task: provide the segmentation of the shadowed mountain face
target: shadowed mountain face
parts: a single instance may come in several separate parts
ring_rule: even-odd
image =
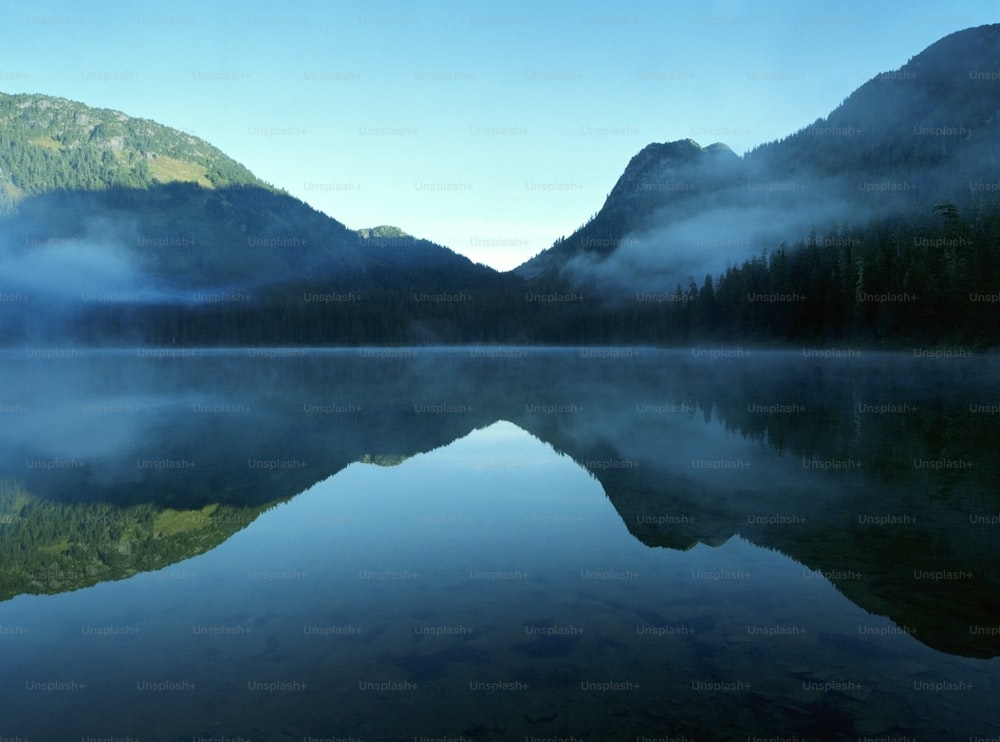
[[[995,207],[997,161],[1000,156],[1000,82],[995,79],[1000,63],[1000,24],[959,31],[935,43],[896,70],[883,72],[849,95],[835,111],[784,139],[759,146],[740,158],[718,143],[703,149],[691,140],[649,145],[633,158],[596,216],[585,226],[514,271],[527,278],[562,278],[574,285],[611,295],[687,284],[688,275],[700,280],[707,272],[718,276],[729,264],[816,236],[821,240],[833,238],[845,225],[856,228],[894,218],[925,219],[936,204],[949,201],[968,209]]]
[[[499,420],[509,421],[565,454],[597,478],[630,533],[649,547],[687,550],[697,544],[721,545],[735,535],[787,554],[871,613],[887,616],[923,643],[947,652],[986,658],[1000,653],[997,636],[970,631],[993,620],[1000,605],[992,539],[1000,507],[995,484],[999,479],[993,361],[872,355],[836,359],[787,353],[720,354],[639,349],[538,350],[508,349],[416,350],[401,348],[312,353],[281,350],[14,355],[2,358],[0,412],[0,534],[4,550],[3,593],[60,592],[161,567],[212,548],[251,523],[259,513],[357,462],[405,466],[408,457],[446,445]]]
[[[205,188],[197,184],[176,182],[141,188],[50,192],[20,201],[16,211],[0,221],[0,289],[4,298],[0,324],[0,343],[191,344],[292,342],[303,332],[319,339],[356,342],[365,331],[376,337],[382,324],[406,326],[405,319],[419,320],[422,309],[433,311],[438,305],[420,297],[472,296],[497,285],[499,274],[443,247],[385,228],[356,232],[292,197],[255,185]],[[387,292],[412,301],[416,309],[402,319],[375,298]],[[357,328],[343,315],[353,311]]]
[[[22,291],[40,304],[51,300],[81,304],[107,293],[109,303],[177,302],[192,305],[212,303],[212,292],[245,292],[247,301],[305,286],[319,284],[335,289],[350,287],[357,291],[405,284],[420,288],[438,274],[440,283],[467,281],[473,287],[495,272],[441,247],[391,229],[353,231],[296,199],[259,186],[238,186],[207,189],[194,184],[176,183],[137,188],[90,192],[59,190],[26,200],[4,221],[5,235],[0,254],[5,270],[5,289]],[[55,281],[51,273],[66,267],[76,268],[91,262],[89,291],[72,274]]]
[[[665,218],[667,208],[674,220],[681,220],[708,209],[718,193],[727,192],[732,199],[734,187],[741,184],[748,170],[742,160],[722,143],[703,148],[695,141],[688,139],[675,142],[650,144],[634,156],[611,191],[602,209],[585,225],[564,240],[515,269],[515,273],[526,278],[544,278],[561,275],[573,279],[577,261],[584,259],[600,261],[634,246],[640,234],[653,226],[654,220]],[[658,257],[680,261],[682,257],[674,245],[670,251],[666,247]]]
[[[179,326],[205,326],[204,313],[227,311],[253,315],[256,327],[274,304],[285,305],[284,313],[309,313],[319,304],[342,308],[378,291],[423,292],[474,291],[496,283],[499,274],[448,249],[387,226],[355,231],[255,177],[250,171],[201,139],[151,121],[50,96],[0,94],[0,287],[5,311],[0,316],[0,343],[15,341],[47,342],[66,337],[96,343],[103,335],[138,343],[176,341]],[[228,342],[247,342],[234,336],[230,327]]]

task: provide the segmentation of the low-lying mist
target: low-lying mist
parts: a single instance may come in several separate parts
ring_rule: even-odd
[[[565,266],[563,275],[574,282],[592,285],[615,296],[643,293],[672,294],[678,285],[686,292],[690,277],[700,286],[706,275],[719,276],[726,268],[785,246],[791,248],[815,236],[819,243],[833,240],[838,229],[866,223],[884,210],[884,204],[860,202],[854,195],[861,186],[845,178],[826,177],[780,179],[760,178],[740,181],[705,194],[660,206],[623,237],[615,250],[607,257],[585,252],[574,256]]]

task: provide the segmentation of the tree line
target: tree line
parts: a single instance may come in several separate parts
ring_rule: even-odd
[[[437,271],[388,271],[362,284],[356,275],[335,284],[328,279],[291,284],[255,293],[202,291],[203,301],[165,304],[92,303],[80,306],[68,319],[61,315],[63,339],[81,343],[154,346],[371,345],[490,343],[575,345],[631,343],[677,345],[705,342],[784,344],[847,342],[886,347],[920,344],[959,344],[976,348],[997,347],[1000,314],[1000,209],[981,205],[961,211],[951,203],[936,205],[923,219],[895,218],[858,228],[838,227],[791,245],[783,244],[727,268],[724,272],[659,290],[652,296],[641,292],[611,300],[554,278],[529,282],[508,274],[471,276],[443,263]],[[0,344],[23,344],[46,337],[54,323],[43,308],[8,306],[6,322],[0,322]]]

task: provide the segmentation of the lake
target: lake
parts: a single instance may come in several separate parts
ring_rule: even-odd
[[[1000,358],[941,352],[879,353],[849,349],[482,348],[15,350],[0,351],[0,739],[38,740],[512,740],[999,739],[1000,682]]]

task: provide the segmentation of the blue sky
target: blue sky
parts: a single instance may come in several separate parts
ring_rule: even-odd
[[[1000,10],[981,0],[882,2],[704,0],[661,2],[485,2],[354,0],[261,2],[36,0],[0,8],[0,92],[43,92],[155,120],[204,138],[273,183],[353,228],[392,224],[497,268],[510,269],[574,230],[598,210],[631,157],[648,143],[691,138],[703,145],[723,141],[740,154],[762,142],[782,137],[827,114],[858,86],[881,71],[896,69],[935,40],[955,31],[1000,20]]]

